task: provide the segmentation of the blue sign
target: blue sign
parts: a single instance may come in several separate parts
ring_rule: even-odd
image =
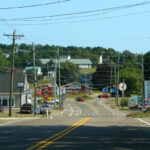
[[[109,92],[114,93],[116,92],[116,89],[115,88],[111,88],[111,91]]]
[[[103,88],[102,91],[104,92],[108,92],[108,88]]]

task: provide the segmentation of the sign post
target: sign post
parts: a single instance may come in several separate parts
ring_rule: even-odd
[[[123,78],[123,83],[120,83],[119,86],[119,90],[122,91],[122,109],[124,109],[124,92],[127,88],[126,83],[125,85],[124,80]]]

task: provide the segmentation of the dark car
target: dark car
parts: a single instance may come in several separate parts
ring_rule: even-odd
[[[21,108],[21,113],[31,113],[32,115],[33,111],[33,107],[32,104],[23,104]]]
[[[101,95],[96,96],[99,98],[101,98]]]
[[[76,100],[78,102],[84,102],[86,100],[82,97],[77,97]]]

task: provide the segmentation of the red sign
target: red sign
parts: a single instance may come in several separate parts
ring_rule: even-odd
[[[52,91],[50,87],[48,86],[46,86],[42,88],[42,95],[46,101],[47,99],[48,101],[48,98],[52,95]]]
[[[41,89],[40,88],[36,88],[35,92],[36,96],[41,96]]]

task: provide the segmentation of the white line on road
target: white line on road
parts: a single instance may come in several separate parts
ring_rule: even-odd
[[[72,106],[70,104],[71,112],[69,115],[69,117],[72,116],[73,112],[74,111]]]
[[[26,120],[30,120],[28,119],[23,119],[19,120],[20,119],[13,121],[5,123],[0,124],[0,126],[3,126],[11,124],[22,121]]]
[[[139,118],[136,119],[150,126],[150,123],[147,122]]]

